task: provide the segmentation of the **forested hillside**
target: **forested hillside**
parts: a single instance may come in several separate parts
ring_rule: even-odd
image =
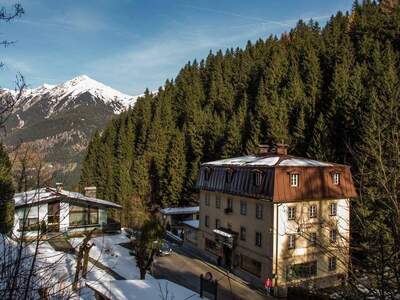
[[[400,9],[382,9],[378,4],[366,2],[362,5],[355,4],[352,12],[346,13],[340,12],[333,16],[323,28],[313,21],[306,23],[300,20],[294,29],[278,38],[274,36],[249,44],[243,49],[230,49],[209,54],[205,60],[190,62],[184,66],[174,80],[168,80],[156,95],[147,94],[138,100],[134,108],[122,114],[110,123],[102,133],[97,133],[89,145],[81,176],[81,186],[97,185],[99,197],[121,203],[127,208],[125,217],[129,216],[132,195],[161,206],[182,205],[194,198],[194,187],[200,164],[210,160],[256,152],[258,143],[266,141],[283,141],[291,146],[289,153],[353,165],[353,173],[357,175],[361,160],[354,154],[368,146],[367,139],[373,136],[376,124],[390,125],[387,113],[394,109],[388,107],[394,96],[399,77],[400,33]]]

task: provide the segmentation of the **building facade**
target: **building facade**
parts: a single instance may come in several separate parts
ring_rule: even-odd
[[[13,234],[16,237],[30,238],[44,233],[59,232],[78,233],[95,229],[103,231],[115,231],[120,230],[120,222],[111,218],[108,212],[111,209],[120,211],[122,207],[116,203],[96,198],[96,191],[95,187],[86,188],[85,195],[80,193],[67,191],[63,189],[60,184],[55,188],[42,188],[20,193],[14,195],[15,208]]]
[[[346,278],[349,255],[348,251],[350,215],[350,199],[357,196],[352,179],[349,166],[319,161],[287,155],[286,145],[278,145],[276,147],[260,146],[260,155],[239,157],[206,163],[202,164],[197,184],[200,195],[200,219],[197,235],[197,244],[208,256],[238,275],[254,284],[261,285],[266,278],[272,278],[275,287],[284,289],[288,286],[314,284],[321,288],[336,285]]]

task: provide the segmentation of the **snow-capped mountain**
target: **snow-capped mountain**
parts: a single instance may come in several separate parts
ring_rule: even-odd
[[[131,106],[133,106],[136,100],[140,96],[132,96],[124,94],[91,78],[86,75],[81,75],[70,80],[58,85],[54,85],[44,84],[38,88],[26,90],[18,103],[16,104],[15,108],[23,111],[27,110],[45,97],[49,100],[46,106],[48,110],[46,117],[49,117],[53,114],[58,112],[81,104],[78,98],[82,95],[91,96],[93,102],[101,102],[112,107],[115,113],[119,113]],[[15,95],[15,91],[7,90],[6,89],[2,92],[8,92]]]
[[[108,121],[116,115],[134,105],[139,96],[129,96],[84,75],[82,75],[57,85],[44,84],[37,88],[25,90],[19,100],[15,103],[13,111],[6,123],[7,134],[3,140],[10,149],[20,143],[32,145],[43,157],[44,161],[51,165],[56,175],[57,180],[61,180],[76,183],[79,175],[80,166],[79,166],[91,137],[95,131],[104,128]],[[2,89],[0,93],[0,97],[16,96],[16,92],[12,90]],[[73,178],[64,179],[69,176]]]

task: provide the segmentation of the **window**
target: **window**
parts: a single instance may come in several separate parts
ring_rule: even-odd
[[[220,221],[221,220],[217,219],[215,221],[215,228],[217,229],[221,227]]]
[[[98,225],[98,208],[94,207],[89,207],[74,205],[70,205],[69,208],[69,225],[72,226]]]
[[[249,257],[244,255],[240,255],[240,268],[258,277],[262,276],[261,275],[261,263]]]
[[[38,230],[39,224],[39,219],[36,217],[31,217],[29,218],[23,218],[19,219],[19,230],[22,231],[22,230],[29,231]]]
[[[334,186],[335,185],[339,185],[340,183],[340,173],[333,173],[332,178]]]
[[[335,203],[331,203],[330,206],[330,216],[336,216],[337,214],[337,204]]]
[[[329,271],[333,271],[336,270],[337,264],[337,258],[335,257],[329,257],[328,264],[328,269]]]
[[[290,234],[292,235],[288,235],[288,248],[290,249],[294,249],[296,246],[296,238],[294,234]]]
[[[299,174],[295,173],[291,174],[290,175],[290,186],[293,187],[298,187],[299,183]]]
[[[205,226],[208,227],[209,227],[209,216],[205,216]]]
[[[311,205],[309,208],[309,218],[316,218],[317,216],[317,206],[315,205]]]
[[[253,173],[253,182],[254,186],[260,186],[262,181],[262,172],[258,170],[254,170]]]
[[[210,194],[209,193],[205,193],[205,204],[206,206],[210,206]]]
[[[246,241],[246,228],[242,226],[240,228],[240,240],[245,241]]]
[[[336,229],[332,229],[331,231],[330,229],[330,241],[331,243],[335,243],[337,240],[337,231]]]
[[[315,232],[311,232],[309,238],[309,243],[311,246],[316,245],[317,239],[317,233]]]
[[[258,219],[262,219],[263,217],[263,205],[261,204],[256,204],[256,218]]]
[[[212,253],[216,253],[217,251],[217,245],[215,241],[205,238],[205,246],[206,250],[212,252]]]
[[[242,215],[246,215],[247,213],[247,203],[243,200],[241,200],[240,203],[240,214]]]
[[[232,212],[233,210],[233,200],[230,198],[228,198],[227,201],[227,208],[231,210]]]
[[[218,207],[218,210],[221,206],[221,199],[219,195],[216,195],[215,201],[216,199],[215,205],[217,209]]]
[[[290,207],[288,207],[288,220],[294,220],[296,216],[296,207],[294,206]]]
[[[262,245],[262,236],[261,232],[256,232],[255,241],[255,245],[259,247],[263,246]]]
[[[316,260],[311,262],[303,263],[299,264],[295,264],[289,267],[288,270],[288,279],[308,278],[317,275],[317,264]]]

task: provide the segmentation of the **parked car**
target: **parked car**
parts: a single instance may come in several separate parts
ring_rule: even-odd
[[[160,248],[157,254],[159,256],[167,256],[171,254],[172,254],[172,250],[169,246],[168,243],[163,243],[163,244]]]

